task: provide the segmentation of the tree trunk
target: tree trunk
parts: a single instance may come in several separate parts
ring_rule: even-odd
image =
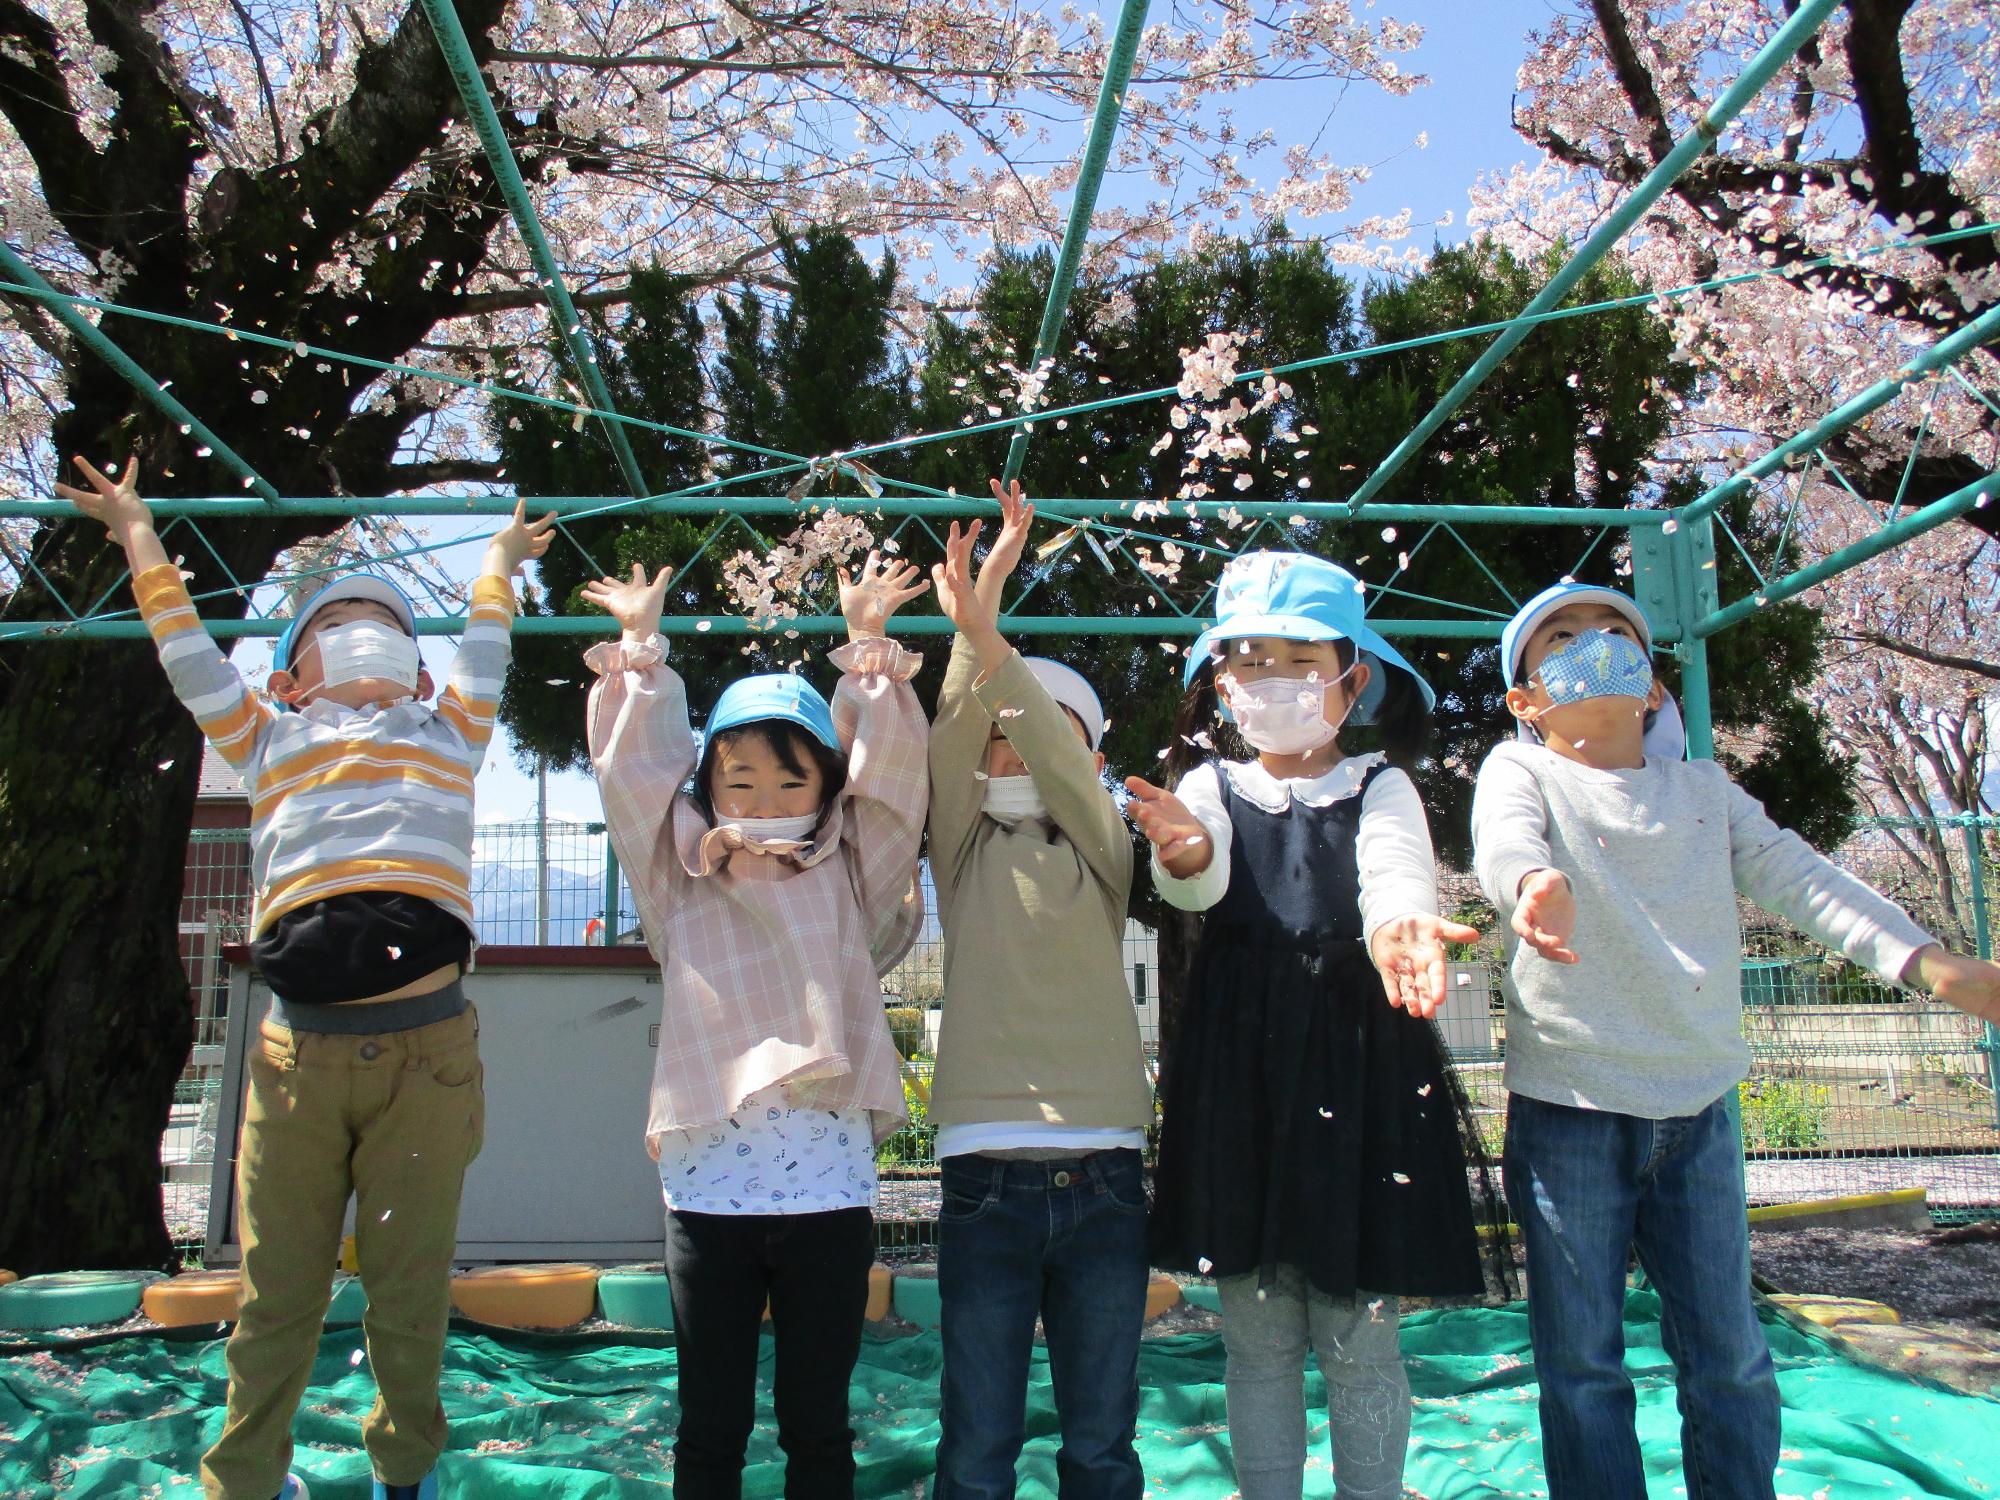
[[[18,643],[0,654],[0,948],[0,1264],[24,1274],[48,1270],[169,1266],[174,1259],[162,1213],[160,1143],[193,1032],[187,980],[177,951],[175,918],[201,749],[198,729],[176,701],[148,643]]]

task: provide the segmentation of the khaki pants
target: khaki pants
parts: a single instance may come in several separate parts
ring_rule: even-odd
[[[225,1430],[201,1462],[206,1500],[273,1500],[292,1461],[291,1425],[318,1351],[347,1201],[356,1198],[357,1254],[368,1299],[363,1330],[379,1397],[362,1430],[376,1476],[392,1484],[415,1484],[434,1467],[447,1435],[438,1389],[463,1176],[482,1143],[484,1109],[476,1014],[470,1008],[458,1017],[407,1031],[370,1036],[297,1033],[266,1020],[249,1058],[250,1082],[237,1179],[244,1304],[226,1351],[229,1385]]]

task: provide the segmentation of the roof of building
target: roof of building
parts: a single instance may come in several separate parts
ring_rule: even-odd
[[[216,752],[212,745],[204,743],[198,783],[197,800],[206,802],[225,801],[248,801],[247,789],[238,773]]]

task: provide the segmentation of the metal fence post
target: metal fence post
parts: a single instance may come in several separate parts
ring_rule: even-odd
[[[620,935],[618,926],[620,915],[618,896],[620,880],[620,867],[615,848],[607,830],[604,834],[605,842],[604,867],[602,897],[605,946],[617,944]]]
[[[1977,957],[1990,961],[1992,955],[1987,900],[1983,870],[1983,853],[1975,820],[1968,818],[1961,823],[1967,861]],[[1993,1092],[1996,1125],[2000,1125],[2000,1028],[1990,1021],[1984,1025],[1984,1040],[1979,1044],[1986,1057],[1989,1087]]]

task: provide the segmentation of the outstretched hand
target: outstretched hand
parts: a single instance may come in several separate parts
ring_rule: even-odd
[[[1176,879],[1186,879],[1203,872],[1214,858],[1205,827],[1176,795],[1135,775],[1126,778],[1124,784],[1131,796],[1124,811],[1151,844],[1162,868]]]
[[[531,559],[538,559],[546,553],[553,539],[557,513],[552,510],[534,523],[525,520],[525,499],[517,502],[509,522],[489,539],[485,562],[487,573],[509,578]]]
[[[977,590],[981,600],[996,617],[1005,581],[1018,565],[1024,551],[1035,512],[1032,504],[1028,502],[1019,479],[1004,488],[996,478],[988,482],[1002,513],[1001,527],[978,574]]]
[[[1919,951],[1915,958],[1916,977],[1919,984],[1936,998],[1972,1015],[2000,1025],[2000,964],[1954,954],[1934,944]]]
[[[848,626],[850,641],[884,636],[887,622],[899,607],[923,594],[930,587],[916,564],[900,559],[884,564],[879,552],[871,548],[858,574],[851,577],[844,567],[838,573],[840,608]]]
[[[1430,1017],[1446,999],[1446,942],[1474,943],[1481,935],[1477,929],[1430,914],[1411,914],[1381,925],[1370,941],[1370,956],[1378,970],[1390,1003],[1421,1017]]]
[[[1511,923],[1512,931],[1545,960],[1567,964],[1579,963],[1579,956],[1568,946],[1574,934],[1576,919],[1575,899],[1567,878],[1556,870],[1545,868],[1532,871],[1521,883]]]
[[[642,564],[633,563],[630,581],[607,576],[584,586],[581,596],[585,601],[604,609],[616,619],[628,637],[643,638],[657,630],[671,568],[663,565],[649,582]]]
[[[139,464],[137,457],[129,459],[122,476],[115,482],[80,455],[71,459],[76,468],[89,482],[91,488],[85,489],[58,482],[54,487],[57,494],[70,502],[86,516],[105,525],[113,540],[124,544],[132,528],[152,529],[152,514],[137,491]]]
[[[991,602],[985,598],[973,581],[971,570],[973,547],[983,528],[983,522],[974,521],[964,530],[955,520],[947,532],[944,561],[931,565],[931,578],[942,611],[962,634],[975,638],[983,630],[996,628],[997,616]]]

